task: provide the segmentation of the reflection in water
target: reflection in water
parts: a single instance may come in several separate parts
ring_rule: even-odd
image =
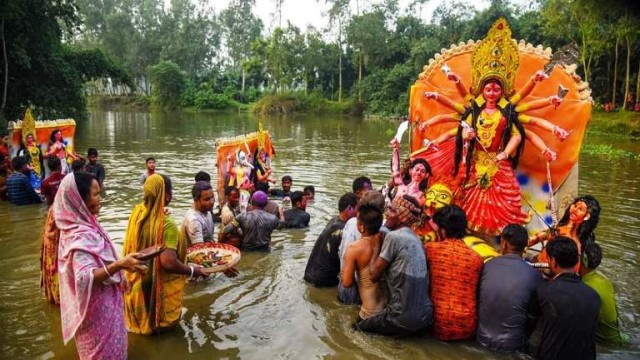
[[[290,358],[301,359],[317,357],[375,359],[394,358],[482,359],[509,358],[482,349],[472,341],[447,344],[425,337],[397,340],[355,332],[351,326],[357,314],[357,308],[338,305],[335,289],[319,289],[306,285],[302,279],[306,261],[315,241],[327,222],[337,211],[337,201],[342,194],[350,190],[352,180],[359,175],[369,175],[377,188],[387,179],[390,150],[387,144],[395,129],[394,123],[365,121],[343,118],[309,118],[263,119],[263,126],[271,132],[277,152],[274,162],[274,177],[292,174],[295,190],[307,185],[316,186],[316,199],[307,207],[312,216],[310,229],[275,231],[271,253],[245,253],[239,265],[240,275],[233,280],[222,276],[187,287],[181,324],[175,331],[155,336],[129,335],[129,354],[132,359]],[[77,149],[96,147],[107,172],[106,188],[100,220],[117,245],[121,246],[128,217],[133,207],[143,197],[137,178],[144,170],[144,158],[154,156],[158,161],[158,171],[171,175],[174,185],[173,216],[180,222],[191,202],[190,188],[196,171],[203,170],[215,174],[213,144],[216,138],[256,131],[257,120],[248,116],[174,113],[158,114],[95,111],[89,121],[77,124]],[[46,214],[44,207],[32,206],[18,208],[6,203],[0,203],[0,311],[0,358],[75,358],[75,346],[62,346],[58,308],[47,305],[39,292],[39,239]],[[637,160],[584,156],[580,168],[580,194],[590,193],[598,198],[603,208],[600,224],[596,232],[606,254],[601,270],[617,284],[621,317],[627,332],[632,335],[632,344],[624,349],[598,348],[603,358],[633,358],[640,355],[640,290],[634,283],[640,276],[638,257],[640,250],[640,184]],[[638,143],[621,144],[631,151],[640,152]]]

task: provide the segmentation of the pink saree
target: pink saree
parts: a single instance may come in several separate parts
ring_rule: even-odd
[[[60,290],[60,303],[63,340],[66,345],[75,336],[79,359],[125,359],[127,354],[127,335],[124,322],[123,297],[119,284],[121,280],[120,274],[114,274],[111,280],[100,283],[94,283],[93,270],[117,259],[116,252],[106,232],[98,222],[96,217],[92,215],[78,192],[72,172],[63,179],[53,205],[54,218],[60,234],[58,265]]]

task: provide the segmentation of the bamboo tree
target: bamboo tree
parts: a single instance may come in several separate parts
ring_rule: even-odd
[[[5,38],[4,33],[4,27],[5,21],[3,17],[0,23],[0,36],[2,44],[3,53],[4,71],[3,91],[2,96],[2,101],[0,107],[0,114],[2,114],[4,110],[6,103],[7,94],[9,78],[8,79],[9,69],[8,59],[7,55]]]
[[[344,22],[349,13],[349,0],[325,0],[325,2],[331,5],[329,12],[329,25],[332,26],[337,24],[338,30],[337,45],[339,49],[338,54],[338,102],[342,102],[343,84],[343,65],[342,61],[343,55],[343,45],[342,40]]]
[[[615,47],[614,68],[613,80],[612,91],[612,96],[611,101],[613,105],[614,109],[616,105],[617,83],[617,72],[618,68],[619,46],[619,38],[617,34],[616,33],[615,40]]]

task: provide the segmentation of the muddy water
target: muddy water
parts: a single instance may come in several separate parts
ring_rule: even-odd
[[[301,280],[305,265],[314,242],[326,223],[337,211],[337,198],[350,189],[352,178],[368,174],[378,188],[387,176],[389,150],[386,144],[395,131],[393,123],[326,117],[265,119],[263,124],[272,134],[277,151],[274,163],[276,176],[292,174],[295,190],[307,185],[316,186],[316,200],[307,206],[312,218],[310,229],[275,231],[271,253],[245,253],[239,266],[240,274],[235,280],[221,277],[187,287],[182,320],[176,331],[156,336],[129,335],[129,358],[136,359],[286,358],[291,359],[328,358],[397,358],[478,359],[511,358],[486,351],[473,342],[443,343],[426,337],[396,340],[354,332],[351,327],[358,308],[340,306],[335,297],[335,290],[310,287]],[[90,120],[79,124],[76,138],[78,150],[96,146],[107,172],[106,188],[100,220],[116,243],[121,246],[129,212],[143,196],[137,179],[144,169],[144,158],[154,155],[158,161],[158,170],[171,176],[174,186],[173,216],[180,222],[190,203],[190,186],[197,171],[204,170],[214,174],[213,142],[215,138],[255,131],[258,121],[246,115],[178,114],[159,114],[94,111]],[[39,245],[46,209],[38,206],[16,207],[0,202],[0,358],[46,358],[67,359],[76,357],[74,344],[62,345],[58,309],[45,303],[39,291]],[[601,358],[638,358],[640,354],[640,290],[638,286],[640,241],[640,161],[583,155],[580,173],[580,193],[591,193],[600,200],[603,210],[597,234],[606,256],[600,269],[617,284],[621,318],[625,329],[631,336],[631,345],[621,348],[598,347]],[[640,153],[640,144],[616,140],[616,146]],[[593,142],[608,142],[603,139],[589,139]]]

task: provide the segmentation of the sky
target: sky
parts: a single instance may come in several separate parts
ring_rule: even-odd
[[[328,22],[328,17],[326,13],[329,7],[324,0],[284,0],[282,7],[282,26],[286,26],[287,20],[300,29],[306,29],[309,24],[318,29],[326,29]],[[278,25],[277,21],[276,6],[276,0],[256,0],[256,5],[254,8],[254,14],[263,20],[267,34]],[[426,22],[430,22],[433,11],[441,4],[447,2],[452,2],[449,0],[431,0],[422,6],[420,17]],[[209,0],[216,13],[218,13],[227,7],[230,1],[228,0]],[[489,0],[467,0],[469,4],[473,5],[480,10],[487,8],[489,5]],[[401,14],[405,12],[411,0],[399,0]],[[375,1],[360,0],[360,4],[373,2]],[[355,14],[355,1],[352,1],[352,9]]]

